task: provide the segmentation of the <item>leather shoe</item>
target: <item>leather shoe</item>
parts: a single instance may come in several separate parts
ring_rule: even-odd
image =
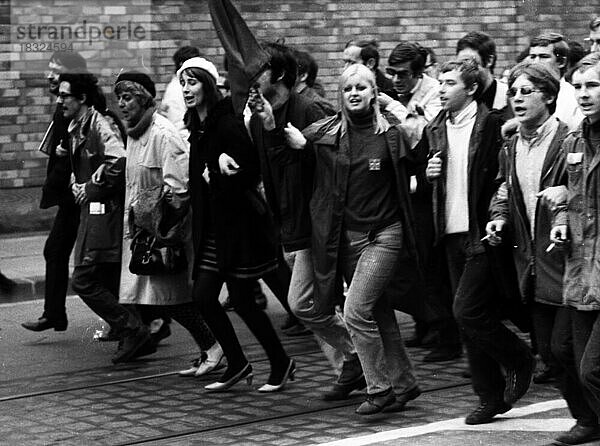
[[[600,439],[600,426],[585,426],[577,424],[567,432],[560,435],[555,439],[553,444],[558,445],[576,445],[586,443]]]
[[[371,395],[368,395],[366,400],[356,409],[355,413],[362,415],[371,415],[379,413],[385,410],[393,405],[396,401],[396,397],[392,388],[386,390],[386,391]]]
[[[142,326],[135,331],[123,337],[122,341],[119,344],[117,352],[113,355],[112,360],[114,364],[126,362],[134,358],[139,349],[150,340],[150,334],[149,330],[146,326]]]
[[[397,412],[402,411],[408,402],[413,400],[419,397],[422,392],[421,390],[417,385],[408,391],[396,396],[396,401],[390,405],[383,409],[383,412]]]
[[[535,358],[531,355],[525,362],[517,368],[509,369],[507,370],[505,380],[506,380],[506,384],[504,392],[504,400],[507,405],[512,405],[522,397],[527,391],[530,385],[535,367]]]
[[[502,414],[510,410],[513,407],[503,401],[497,401],[495,402],[483,402],[472,412],[465,418],[465,423],[469,425],[474,425],[491,423],[495,415]]]
[[[352,391],[357,390],[361,390],[366,387],[366,383],[361,364],[356,353],[352,359],[344,361],[342,366],[342,370],[336,382],[331,389],[322,396],[325,401],[337,401],[347,399]]]
[[[66,331],[68,323],[67,320],[55,321],[49,319],[45,317],[41,317],[36,321],[30,321],[22,323],[22,327],[32,331],[38,332],[53,328],[56,331]]]

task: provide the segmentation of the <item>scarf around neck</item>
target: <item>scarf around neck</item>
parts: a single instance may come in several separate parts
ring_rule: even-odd
[[[137,139],[141,137],[146,131],[148,129],[152,122],[153,115],[155,111],[155,107],[150,107],[146,109],[139,122],[132,127],[127,129],[127,134],[133,138],[133,139]]]

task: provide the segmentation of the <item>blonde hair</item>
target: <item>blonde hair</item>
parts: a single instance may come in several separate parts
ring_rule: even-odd
[[[338,90],[339,102],[342,105],[341,110],[341,128],[343,133],[347,131],[349,118],[348,113],[344,105],[344,88],[349,78],[355,75],[359,76],[369,83],[374,93],[374,97],[372,102],[373,112],[373,122],[375,129],[375,134],[379,134],[387,132],[390,127],[389,123],[381,113],[378,97],[378,90],[374,73],[367,66],[360,64],[353,64],[343,71],[340,77]]]

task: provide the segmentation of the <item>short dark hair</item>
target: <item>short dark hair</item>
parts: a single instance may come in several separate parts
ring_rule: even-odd
[[[423,47],[430,59],[430,62],[433,64],[437,63],[437,57],[433,48],[429,47]]]
[[[78,99],[82,99],[84,94],[86,97],[85,104],[89,106],[94,106],[102,112],[106,108],[106,104],[104,96],[101,92],[98,85],[98,80],[95,75],[88,73],[66,72],[59,75],[59,83],[66,82],[70,83],[71,94]]]
[[[177,71],[185,61],[191,58],[196,57],[200,57],[200,52],[198,48],[193,46],[182,46],[173,54],[172,59],[175,65]]]
[[[553,97],[554,101],[548,105],[548,109],[551,115],[555,112],[556,106],[556,100],[560,87],[560,81],[555,72],[542,64],[536,64],[529,61],[523,61],[511,69],[508,79],[508,85],[510,89],[518,77],[525,75],[532,84],[546,95],[546,97]]]
[[[394,65],[407,62],[410,62],[410,68],[415,75],[421,75],[425,67],[428,51],[416,42],[400,42],[392,51],[388,59],[388,65]]]
[[[590,31],[595,31],[599,29],[600,27],[600,16],[598,16],[596,17],[591,19],[588,26],[589,26]]]
[[[582,58],[586,56],[587,53],[584,47],[579,42],[570,40],[568,43],[569,47],[568,62],[568,67],[574,67]]]
[[[474,59],[462,60],[464,61],[453,60],[443,63],[440,69],[440,74],[455,70],[460,72],[460,78],[467,88],[476,83],[478,87],[473,97],[474,100],[478,100],[484,90],[485,80],[485,75],[480,65]]]
[[[365,65],[369,59],[373,59],[375,62],[373,69],[377,69],[379,65],[380,57],[378,49],[378,42],[375,40],[351,40],[346,44],[345,49],[351,46],[355,46],[361,48],[360,54],[360,58]]]
[[[496,46],[491,36],[483,32],[473,31],[464,36],[457,42],[456,53],[457,53],[466,48],[470,48],[478,52],[483,64],[487,64],[491,60],[489,70],[492,74],[496,61]]]
[[[294,53],[297,62],[298,70],[298,75],[307,74],[306,82],[307,86],[312,88],[315,82],[318,72],[318,66],[315,60],[308,52],[296,50]]]
[[[76,71],[83,72],[87,71],[87,62],[78,52],[74,51],[56,51],[51,55],[50,61],[63,66],[69,71]]]
[[[600,52],[594,52],[587,55],[578,62],[574,68],[573,73],[578,72],[582,73],[587,71],[590,69],[594,69],[600,78]]]
[[[562,34],[550,32],[552,33],[545,33],[531,39],[530,47],[545,47],[553,44],[553,53],[559,62],[564,64],[561,74],[566,70],[569,54],[569,46]]]
[[[262,45],[265,51],[269,54],[270,58],[269,62],[271,71],[271,83],[276,83],[279,78],[283,76],[282,82],[290,91],[294,86],[296,81],[298,69],[297,63],[290,48],[280,43],[266,43]]]
[[[183,70],[183,72],[189,76],[194,78],[201,82],[205,101],[207,106],[207,110],[209,110],[218,102],[222,99],[222,95],[213,76],[205,70],[197,67],[190,67]]]

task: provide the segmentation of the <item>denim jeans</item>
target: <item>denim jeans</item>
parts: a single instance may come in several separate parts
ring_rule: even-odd
[[[341,317],[334,311],[330,314],[325,314],[318,311],[313,301],[313,291],[314,273],[311,249],[306,249],[284,254],[292,270],[292,275],[289,289],[288,300],[292,311],[315,335],[325,355],[337,371],[341,368],[341,360],[351,360],[355,351],[347,329]],[[333,305],[322,306],[319,308],[334,307]]]
[[[398,222],[383,229],[366,233],[346,230],[343,234],[340,252],[340,259],[346,281],[349,285],[344,308],[344,318],[364,371],[368,394],[376,394],[395,387],[402,394],[415,387],[416,381],[411,363],[404,348],[394,311],[385,295],[386,290],[402,250],[403,236],[401,223]]]

